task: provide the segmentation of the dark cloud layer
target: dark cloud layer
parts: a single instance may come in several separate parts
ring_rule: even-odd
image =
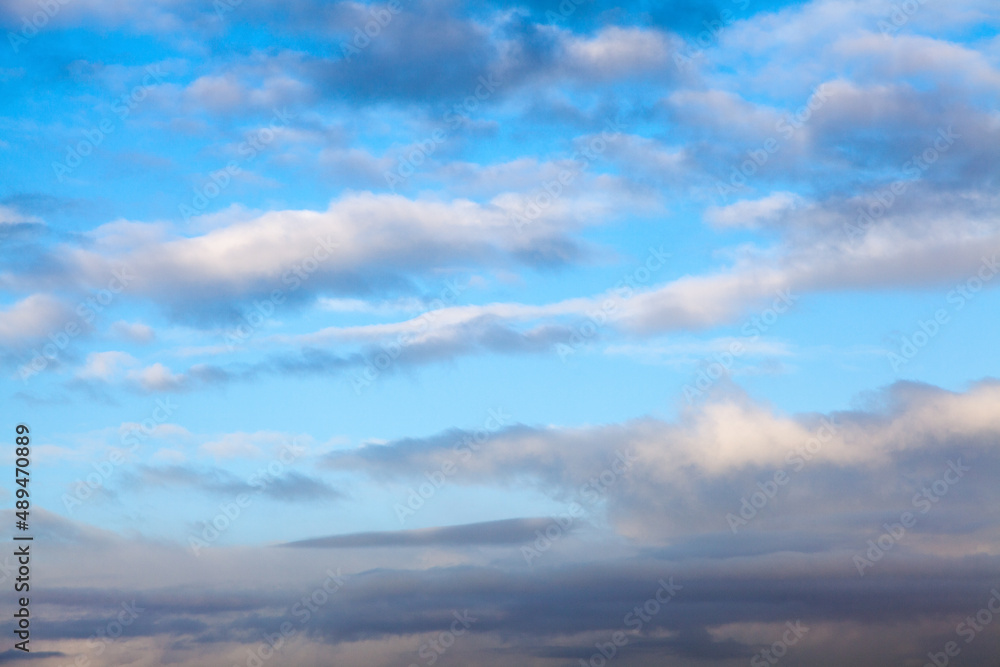
[[[413,547],[426,546],[453,546],[495,544],[521,544],[535,539],[535,530],[544,529],[551,524],[551,519],[536,518],[532,519],[513,519],[453,526],[402,531],[370,532],[314,538],[287,543],[281,546],[305,548]]]

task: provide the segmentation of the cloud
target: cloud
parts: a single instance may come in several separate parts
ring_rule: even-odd
[[[187,378],[182,374],[176,374],[161,363],[157,362],[142,369],[129,371],[128,378],[136,383],[143,389],[147,391],[176,391],[184,387]]]
[[[37,216],[23,214],[18,209],[8,206],[0,205],[0,227],[23,225],[36,225],[43,224],[42,219]]]
[[[278,292],[290,300],[313,294],[367,295],[376,290],[404,289],[413,278],[425,278],[449,265],[456,267],[475,260],[486,265],[530,264],[543,266],[562,263],[573,256],[576,244],[548,229],[532,229],[518,234],[504,207],[459,200],[451,202],[415,201],[396,196],[357,194],[334,201],[326,211],[274,211],[248,221],[233,223],[198,236],[152,241],[160,231],[157,227],[132,223],[99,229],[91,234],[97,250],[63,247],[52,257],[64,277],[82,284],[103,287],[112,271],[124,265],[135,275],[128,285],[129,296],[144,296],[170,308],[175,316],[188,319],[226,313],[238,318],[235,304]],[[20,284],[33,278],[8,274],[4,277],[9,284]]]
[[[77,378],[107,382],[117,377],[124,369],[139,364],[138,360],[128,353],[117,351],[108,351],[88,354],[85,366],[77,372]]]
[[[604,349],[605,354],[629,356],[672,365],[685,365],[692,366],[708,359],[715,359],[719,355],[729,354],[735,343],[742,349],[741,355],[750,359],[763,357],[769,359],[780,357],[792,357],[795,353],[791,347],[783,341],[753,340],[748,338],[724,337],[702,341],[683,341],[659,343],[653,342],[642,344],[611,344]],[[735,367],[730,369],[731,374],[736,372]]]
[[[111,332],[120,338],[137,343],[147,343],[152,342],[155,338],[155,331],[148,325],[138,322],[131,323],[121,320],[111,325]]]
[[[21,398],[50,416],[36,450],[58,486],[105,473],[105,453],[138,439],[137,459],[103,480],[124,511],[79,507],[72,520],[34,505],[33,532],[45,547],[45,575],[31,611],[46,641],[38,664],[253,665],[285,623],[293,629],[272,664],[424,665],[459,617],[475,618],[435,664],[595,665],[612,644],[620,667],[754,664],[799,622],[809,628],[781,665],[920,665],[998,590],[1000,383],[990,378],[956,391],[974,352],[989,349],[982,310],[955,327],[966,365],[931,364],[943,387],[903,381],[842,404],[842,393],[862,376],[841,373],[836,360],[809,359],[818,373],[766,384],[768,402],[689,367],[740,342],[751,363],[795,359],[808,349],[820,302],[848,303],[843,330],[865,332],[896,307],[923,319],[963,289],[999,285],[996,0],[938,3],[879,0],[652,2],[529,0],[516,6],[427,0],[395,3],[158,0],[126,6],[106,0],[12,0],[0,5],[0,22],[15,36],[26,18],[57,7],[19,68],[0,71],[20,116],[5,119],[0,151],[15,166],[11,194],[0,200],[0,345],[14,357],[74,338],[73,371],[49,375]],[[592,350],[534,384],[494,382],[495,358],[414,378],[418,391],[338,398],[336,380],[391,359],[387,372],[474,355],[563,353]],[[651,374],[596,355],[627,355],[692,374],[673,418],[629,413]],[[303,391],[333,410],[300,426],[349,431],[348,442],[310,440],[309,457],[274,476],[268,463],[288,437],[275,429],[306,415],[294,399]],[[211,170],[241,157],[241,144],[285,104],[291,112],[264,154],[205,206],[192,202]],[[483,433],[447,427],[446,419],[481,396],[514,391],[532,420]],[[139,42],[154,44],[170,75],[126,121],[114,110],[143,65],[117,62]],[[50,160],[86,143],[105,119],[116,128],[62,186],[80,200],[17,191],[18,183],[50,183]],[[260,514],[196,557],[186,540],[242,493],[261,498]],[[169,402],[137,408],[151,393],[184,391],[195,422],[228,423],[267,403],[249,430],[196,435],[175,422]],[[394,503],[444,469],[448,484],[420,515],[417,530],[391,530]],[[92,324],[120,344],[94,349],[76,305],[96,299],[122,269],[134,276]],[[779,339],[736,339],[770,308],[795,319]],[[960,649],[967,664],[994,663],[999,622]],[[118,403],[132,415],[119,427],[73,434],[73,423],[112,416]],[[143,612],[98,653],[89,637],[108,636],[125,602]],[[421,154],[420,167],[389,195],[384,173]],[[591,145],[604,146],[569,185],[554,185]],[[607,400],[596,413],[568,399],[586,377],[588,397]],[[667,580],[683,586],[667,605],[655,596]],[[14,575],[11,555],[0,557],[0,584]],[[805,400],[820,401],[818,412],[788,413]],[[886,366],[849,370],[884,378]],[[899,31],[879,26],[906,12]],[[607,118],[623,131],[600,136]],[[456,298],[434,299],[442,282]]]
[[[574,35],[565,35],[562,46],[565,58],[563,66],[566,70],[587,80],[607,80],[620,81],[636,75],[656,74],[657,78],[669,80],[673,74],[672,52],[677,50],[677,45],[671,43],[666,34],[659,31],[634,27],[625,28],[616,26],[608,26],[592,36],[585,37]]]
[[[599,492],[618,530],[636,540],[655,542],[674,540],[678,535],[729,530],[726,515],[740,510],[740,496],[758,490],[750,483],[733,490],[736,479],[769,480],[777,469],[799,479],[788,488],[796,500],[769,511],[760,524],[809,535],[818,510],[846,535],[867,525],[870,509],[850,510],[850,497],[838,496],[837,488],[852,488],[852,496],[879,505],[882,485],[891,483],[901,512],[921,486],[947,470],[951,460],[978,461],[977,466],[1000,467],[1000,451],[992,445],[1000,431],[1000,418],[991,407],[1000,397],[1000,382],[986,380],[960,395],[920,384],[898,383],[881,394],[872,409],[785,417],[719,386],[722,393],[700,408],[689,409],[677,423],[646,418],[608,426],[569,428],[512,426],[496,434],[472,454],[461,447],[473,434],[455,430],[425,439],[409,439],[328,454],[325,464],[333,469],[363,471],[377,479],[405,479],[462,459],[451,481],[465,486],[531,484],[559,499],[578,501]],[[963,517],[982,488],[977,481],[951,495],[947,521],[937,525],[977,532],[980,525]],[[619,483],[595,483],[623,456],[635,462]],[[894,510],[882,507],[885,517]],[[931,533],[942,528],[923,527]]]
[[[0,341],[9,346],[18,347],[51,335],[61,334],[65,325],[72,322],[78,327],[83,326],[73,314],[70,308],[54,297],[44,294],[33,294],[0,310]]]
[[[864,64],[868,69],[863,75],[881,79],[897,79],[929,75],[941,81],[955,82],[957,76],[963,85],[982,91],[1000,89],[1000,73],[984,54],[971,48],[944,40],[920,35],[897,34],[888,40],[884,35],[869,34],[846,37],[835,43],[834,48],[838,54]]]
[[[121,8],[109,0],[81,0],[72,4],[60,5],[44,12],[45,20],[35,20],[43,29],[47,26],[65,28],[82,26],[125,27],[156,33],[181,30],[186,22],[182,17],[189,18],[190,14],[184,10],[186,3],[161,0],[138,7]],[[40,7],[29,0],[12,0],[3,4],[0,16],[11,29],[22,30],[22,19],[35,16]]]
[[[307,539],[288,543],[280,546],[291,547],[330,548],[399,547],[416,547],[523,544],[532,541],[536,536],[535,531],[547,529],[552,519],[534,518],[530,519],[512,519],[453,526],[401,531],[369,532]]]
[[[1000,249],[1000,233],[983,199],[976,193],[945,193],[911,184],[889,209],[873,207],[878,195],[816,201],[784,193],[710,209],[706,217],[717,226],[767,228],[779,232],[783,238],[774,248],[744,247],[733,265],[713,273],[680,277],[659,285],[635,290],[620,285],[601,294],[538,305],[498,303],[440,308],[400,322],[327,328],[298,336],[277,336],[269,340],[280,344],[295,343],[312,346],[352,342],[393,344],[402,340],[412,361],[422,358],[421,349],[435,349],[433,358],[448,358],[479,349],[495,351],[545,351],[572,342],[573,327],[596,312],[604,314],[598,337],[616,332],[645,337],[680,331],[698,331],[724,324],[732,324],[775,302],[783,312],[814,291],[871,291],[903,287],[952,288],[974,279],[987,288],[996,286],[996,256]]]
[[[289,665],[312,665],[317,650],[343,664],[400,665],[450,626],[457,612],[475,618],[448,658],[498,666],[517,660],[588,660],[598,645],[620,630],[628,639],[619,658],[622,665],[745,662],[783,636],[789,622],[808,627],[806,639],[789,650],[789,659],[826,667],[845,663],[874,667],[937,650],[955,636],[956,624],[986,605],[995,585],[1000,537],[981,509],[998,503],[1000,381],[984,380],[959,393],[906,381],[860,398],[855,409],[788,416],[726,388],[719,396],[669,422],[648,418],[616,424],[574,427],[518,425],[498,432],[455,465],[448,482],[464,489],[488,487],[541,491],[564,503],[584,506],[584,514],[439,526],[416,530],[363,532],[284,541],[279,546],[216,546],[196,558],[180,543],[119,535],[37,509],[36,534],[45,537],[54,573],[73,571],[38,593],[39,618],[50,631],[47,648],[72,656],[84,649],[72,643],[113,619],[123,600],[144,610],[114,648],[181,665],[236,660],[286,621],[297,631],[283,658]],[[370,489],[418,477],[460,456],[471,433],[456,431],[332,452],[324,458],[327,468],[364,473]],[[141,465],[122,473],[123,489],[180,488],[226,497],[257,491],[249,481],[217,468]],[[339,497],[318,478],[291,473],[276,479],[264,494],[273,499],[315,503]],[[861,578],[854,563],[906,511],[917,518]],[[969,645],[967,656],[976,662],[991,658],[989,641]],[[614,465],[618,451],[631,463],[624,470]],[[731,531],[728,515],[748,517]],[[139,560],[151,566],[141,571],[126,566]],[[664,585],[676,589],[665,604]]]
[[[755,200],[743,200],[723,207],[709,207],[706,211],[705,217],[707,221],[720,227],[745,228],[754,229],[769,221],[779,218],[787,211],[800,205],[801,198],[793,193],[783,192],[775,192],[761,199]]]
[[[856,573],[843,571],[843,553],[790,550],[731,559],[719,554],[677,559],[646,554],[625,558],[605,557],[586,564],[560,562],[529,569],[510,561],[430,568],[377,568],[332,565],[329,551],[321,549],[261,549],[250,564],[246,550],[215,549],[213,559],[200,561],[174,547],[112,538],[116,547],[91,576],[95,581],[140,555],[159,565],[157,582],[186,576],[187,587],[135,586],[122,580],[101,588],[78,581],[41,590],[38,601],[45,609],[73,610],[97,622],[81,625],[67,617],[43,617],[51,633],[50,647],[71,655],[80,650],[66,640],[89,636],[132,599],[143,612],[113,649],[144,648],[159,661],[187,665],[208,657],[214,662],[236,662],[287,621],[297,636],[285,646],[283,659],[288,665],[309,665],[318,650],[341,664],[393,665],[411,659],[459,617],[469,622],[447,657],[495,667],[517,660],[587,660],[616,631],[628,637],[619,657],[622,665],[662,664],[680,666],[696,660],[748,659],[781,638],[790,621],[808,629],[804,639],[788,650],[788,658],[823,667],[849,662],[866,667],[895,662],[941,648],[963,618],[983,607],[990,596],[993,556],[968,564],[945,558],[915,560],[901,556],[883,563],[887,574],[858,586]],[[61,561],[98,548],[97,543],[55,543],[53,557]],[[989,641],[979,641],[962,652],[974,659],[991,659]],[[283,586],[272,586],[269,572],[285,563]],[[322,605],[301,603],[314,593]],[[665,586],[673,588],[673,597],[664,597]],[[212,578],[227,572],[225,584]]]
[[[284,109],[289,105],[296,106],[308,100],[312,96],[311,86],[285,74],[257,74],[250,68],[242,68],[248,79],[243,81],[231,70],[221,75],[204,75],[189,83],[184,89],[181,98],[187,106],[221,115],[244,114],[254,110],[273,113],[277,109]]]
[[[243,479],[221,468],[199,468],[183,465],[157,466],[139,465],[133,471],[122,473],[124,489],[134,492],[138,489],[152,487],[179,488],[189,488],[203,493],[234,498],[244,493],[252,497],[259,494],[270,499],[286,502],[302,502],[335,500],[342,497],[341,493],[321,480],[293,470],[274,475],[264,472],[253,475],[248,479]]]
[[[251,433],[241,432],[228,433],[219,438],[210,440],[201,445],[201,450],[217,459],[246,458],[259,458],[266,452],[277,451],[281,445],[287,445],[290,441],[294,447],[303,446],[299,443],[309,440],[303,436],[298,436],[290,438],[287,434],[275,431],[259,431]]]

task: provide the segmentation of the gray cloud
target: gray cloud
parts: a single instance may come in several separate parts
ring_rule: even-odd
[[[452,526],[400,531],[367,532],[306,539],[288,543],[280,546],[291,547],[336,548],[387,547],[455,546],[491,544],[499,545],[522,544],[534,539],[536,530],[544,530],[553,520],[544,518],[512,519]]]
[[[322,480],[294,471],[287,471],[277,476],[256,475],[253,479],[244,479],[222,469],[199,469],[188,466],[137,466],[135,471],[122,472],[123,486],[133,492],[139,489],[153,487],[185,487],[213,495],[234,496],[242,494],[255,495],[259,494],[270,499],[288,502],[322,501],[341,498],[342,494]]]

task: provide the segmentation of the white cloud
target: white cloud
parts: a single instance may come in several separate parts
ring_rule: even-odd
[[[76,324],[78,334],[85,325],[75,316],[70,308],[55,298],[45,294],[34,294],[19,301],[0,311],[0,342],[9,345],[21,345],[33,339],[59,334],[68,336],[63,330],[67,324]]]
[[[510,202],[498,201],[485,205],[466,200],[443,202],[407,199],[391,195],[356,194],[334,201],[326,211],[277,211],[221,227],[197,236],[162,239],[160,226],[119,222],[90,233],[97,250],[64,246],[53,259],[68,271],[74,283],[104,288],[112,271],[126,265],[136,276],[128,285],[130,295],[141,295],[181,308],[214,300],[239,299],[279,289],[291,292],[301,286],[347,292],[364,288],[367,281],[384,281],[388,275],[428,275],[448,265],[466,265],[471,262],[496,265],[534,261],[549,262],[562,261],[573,243],[558,230],[583,224],[585,211],[574,211],[561,201],[547,214],[546,221],[517,230],[508,215]],[[3,277],[13,286],[34,282],[31,276],[7,274]]]
[[[161,363],[158,362],[139,370],[133,370],[128,373],[128,378],[137,383],[144,389],[148,391],[171,391],[181,389],[187,378],[182,374],[176,374]]]
[[[611,26],[602,29],[590,38],[567,34],[564,38],[565,60],[564,66],[582,73],[589,79],[613,79],[651,72],[661,72],[673,73],[671,54],[677,48],[666,35],[656,30]]]
[[[725,206],[712,206],[707,209],[705,215],[707,221],[720,227],[744,228],[753,229],[775,220],[788,211],[802,205],[803,200],[800,196],[787,192],[774,192],[763,198],[755,200],[744,200]]]
[[[78,371],[77,376],[82,379],[92,379],[108,382],[120,375],[126,368],[138,365],[139,361],[129,354],[121,351],[108,351],[88,354],[84,367]]]
[[[312,442],[311,438],[304,436],[293,436],[286,433],[274,431],[258,431],[256,432],[241,432],[229,433],[205,443],[200,447],[200,451],[217,459],[224,459],[247,458],[252,459],[259,458],[266,454],[277,454],[285,447],[304,447]],[[300,456],[302,452],[297,450],[296,456]]]
[[[132,323],[122,320],[113,323],[110,330],[117,336],[126,340],[138,343],[147,343],[152,341],[155,337],[155,333],[151,326],[138,322]]]
[[[38,224],[42,224],[42,219],[33,215],[27,215],[12,207],[0,205],[0,225],[7,224],[20,224],[25,223]]]
[[[187,456],[182,452],[178,450],[166,448],[157,450],[152,456],[152,460],[170,465],[176,465],[184,463],[187,460]]]

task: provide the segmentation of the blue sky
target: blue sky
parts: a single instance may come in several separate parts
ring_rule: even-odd
[[[798,620],[813,628],[780,659],[787,665],[924,664],[990,596],[998,554],[995,481],[1000,389],[996,339],[1000,238],[996,217],[1000,19],[994,2],[739,1],[611,4],[594,0],[497,5],[418,0],[383,3],[158,0],[128,7],[102,0],[0,1],[5,44],[0,50],[0,360],[6,420],[33,428],[35,522],[45,546],[38,597],[46,666],[85,656],[95,664],[242,664],[286,620],[296,629],[269,664],[528,664],[585,665],[608,634],[626,633],[613,660],[623,665],[754,664]],[[643,628],[622,627],[621,610],[645,601],[669,575],[685,586]],[[855,560],[908,508],[920,519],[868,570]],[[132,598],[149,611],[100,651],[86,642]],[[977,462],[922,514],[910,497],[960,460]],[[333,563],[346,582],[300,626],[294,601],[323,585]],[[441,653],[426,647],[466,608],[483,618]],[[791,476],[742,527],[731,518],[781,470]],[[790,472],[788,451],[818,441],[805,469]],[[961,645],[969,665],[988,653],[988,638]]]

